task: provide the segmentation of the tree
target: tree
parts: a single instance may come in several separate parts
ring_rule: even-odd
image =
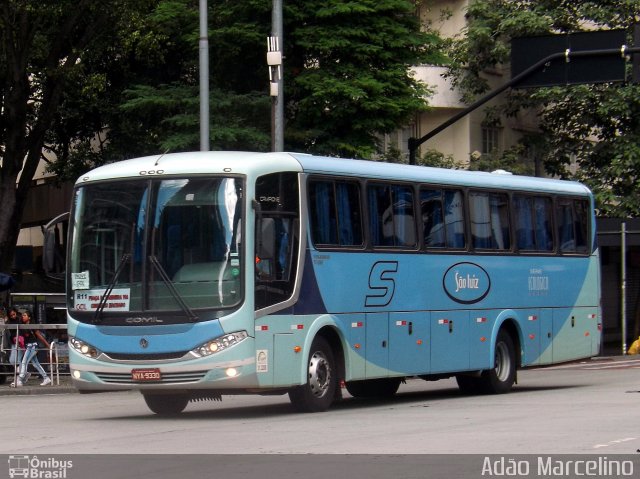
[[[57,115],[65,91],[71,79],[85,74],[84,55],[114,32],[136,12],[144,11],[151,1],[127,0],[114,0],[102,2],[86,0],[6,0],[0,4],[0,151],[2,161],[0,170],[0,271],[9,271],[11,267],[28,189],[42,155],[45,140]]]
[[[284,95],[286,104],[285,149],[369,158],[376,151],[378,135],[404,126],[418,110],[425,108],[427,89],[410,75],[410,67],[421,62],[440,62],[437,35],[421,31],[413,2],[409,0],[314,1],[294,0],[285,2]],[[109,67],[105,73],[107,77],[124,70],[130,86],[119,88],[120,82],[109,81],[111,96],[120,88],[122,97],[104,108],[100,123],[108,126],[110,140],[99,154],[88,140],[74,142],[75,147],[56,171],[61,175],[76,176],[91,165],[121,157],[129,144],[146,153],[195,149],[198,144],[197,10],[190,0],[162,0],[145,21],[144,34],[132,40],[130,57],[117,68]],[[211,149],[243,149],[266,152],[270,149],[270,103],[266,58],[266,39],[271,29],[271,0],[249,0],[242,2],[224,0],[210,3],[209,22],[211,85]]]
[[[562,177],[583,180],[594,192],[601,214],[619,216],[640,215],[640,86],[628,83],[566,86],[522,91],[512,90],[502,112],[511,116],[525,108],[534,108],[539,114],[540,133],[524,140],[534,143],[548,173]],[[452,64],[450,72],[455,83],[465,94],[467,100],[486,92],[488,88],[482,72],[497,65],[508,63],[511,38],[553,33],[571,33],[584,30],[618,28],[629,29],[634,22],[640,21],[640,4],[635,0],[614,0],[606,2],[579,0],[568,2],[556,0],[529,1],[491,0],[472,0],[468,10],[468,25],[462,38],[454,42],[451,50]],[[576,163],[577,168],[571,168],[572,163]]]
[[[287,102],[287,123],[285,140],[292,149],[326,154],[370,158],[377,150],[376,135],[389,132],[407,124],[414,114],[426,108],[426,96],[429,91],[410,74],[410,67],[416,64],[441,62],[439,37],[433,33],[422,31],[415,10],[415,2],[404,0],[361,0],[355,1],[327,0],[300,0],[287,3],[285,33],[286,52],[285,98]]]
[[[160,0],[141,18],[116,35],[117,48],[111,45],[96,50],[84,62],[90,65],[98,87],[89,89],[83,82],[88,78],[79,78],[72,93],[63,99],[64,113],[58,116],[48,144],[60,160],[50,166],[60,179],[73,180],[90,168],[106,163],[143,155],[199,149],[199,74],[198,55],[199,15],[197,4],[190,0]],[[264,91],[267,77],[266,64],[259,85],[249,57],[260,54],[260,62],[264,63],[264,47],[260,50],[256,45],[259,35],[262,45],[268,27],[265,12],[263,32],[256,32],[255,25],[235,22],[228,8],[220,2],[209,2],[211,63],[210,100],[211,107],[210,140],[212,149],[269,150],[269,98]],[[247,2],[232,2],[234,8],[247,8]],[[248,51],[242,56],[238,48]],[[238,61],[239,56],[248,62]]]

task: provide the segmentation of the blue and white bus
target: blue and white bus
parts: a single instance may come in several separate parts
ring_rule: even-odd
[[[580,183],[491,173],[458,171],[287,153],[199,152],[143,157],[100,167],[82,176],[76,183],[70,220],[67,277],[68,326],[72,379],[81,393],[139,389],[152,412],[176,415],[192,400],[219,399],[222,395],[287,393],[296,409],[307,412],[324,411],[341,395],[342,385],[354,397],[392,396],[405,378],[437,379],[455,377],[461,390],[470,393],[505,393],[513,387],[518,369],[592,357],[599,352],[601,332],[599,259],[595,238],[594,203],[590,191]]]

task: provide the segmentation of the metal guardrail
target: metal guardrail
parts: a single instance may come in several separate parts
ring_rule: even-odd
[[[21,330],[67,330],[67,324],[0,324],[0,351],[11,351],[11,343],[7,349],[4,344],[6,337],[5,330],[15,330],[17,336]],[[58,347],[57,342],[52,340],[48,349],[49,363],[48,363],[51,382],[51,386],[60,384],[60,365]],[[14,383],[17,379],[17,367],[9,361],[1,364],[13,367],[13,371]],[[0,372],[0,374],[10,375],[8,373],[4,373]],[[19,348],[23,351],[27,348]]]

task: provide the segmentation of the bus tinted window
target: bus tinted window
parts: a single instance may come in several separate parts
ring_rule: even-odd
[[[588,253],[588,222],[589,218],[588,211],[589,206],[586,200],[559,198],[556,204],[556,212],[557,226],[560,249],[561,253]]]
[[[420,198],[424,241],[427,248],[442,248],[461,249],[465,247],[463,198],[462,193],[456,190],[431,189],[423,188],[420,192]]]
[[[297,173],[284,172],[261,176],[257,179],[255,189],[256,198],[261,207],[256,223],[256,246],[255,257],[256,273],[255,304],[258,309],[287,300],[291,295],[295,286],[299,240],[298,236],[299,224],[299,198]]]
[[[372,242],[373,246],[392,247],[412,247],[416,246],[415,221],[413,203],[413,191],[410,187],[401,185],[370,185],[368,189],[369,221]]]
[[[508,198],[506,194],[498,194],[479,192],[472,192],[469,198],[470,218],[473,247],[479,249],[503,250],[510,249]]]
[[[517,248],[522,251],[549,252],[553,250],[552,221],[552,203],[550,198],[544,197],[539,197],[514,195],[513,200],[513,205],[515,221],[515,231]]]
[[[314,244],[332,246],[361,246],[363,241],[359,187],[357,183],[342,181],[312,181],[309,186],[309,206],[311,221],[311,234]]]

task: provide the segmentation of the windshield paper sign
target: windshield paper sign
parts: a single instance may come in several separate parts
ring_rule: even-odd
[[[81,311],[96,311],[106,290],[103,289],[99,290],[95,290],[75,291],[74,298],[75,309]],[[104,311],[129,311],[130,307],[130,288],[122,288],[112,290],[104,305]]]
[[[473,263],[465,262],[461,262],[450,267],[446,272],[443,278],[443,286],[446,293],[452,300],[462,304],[472,304],[480,301],[486,297],[489,292],[491,284],[488,273],[481,267]]]

